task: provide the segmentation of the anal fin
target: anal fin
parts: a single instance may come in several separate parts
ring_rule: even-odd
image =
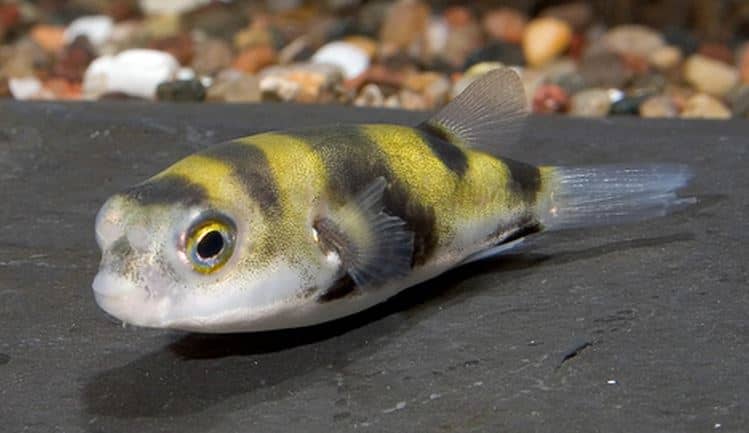
[[[541,231],[541,226],[536,222],[530,222],[515,230],[511,231],[502,237],[495,245],[466,257],[460,264],[470,263],[505,254],[515,249],[525,241],[526,237]]]
[[[321,248],[338,253],[344,269],[359,289],[367,289],[379,287],[392,280],[404,277],[410,272],[413,252],[414,236],[402,219],[383,213],[383,196],[387,183],[383,177],[379,177],[344,206],[315,221],[314,225]]]

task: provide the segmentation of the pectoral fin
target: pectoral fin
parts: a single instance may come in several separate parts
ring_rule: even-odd
[[[320,246],[325,250],[337,253],[345,271],[355,283],[358,288],[367,289],[379,287],[392,280],[404,277],[410,272],[413,252],[413,233],[407,229],[403,219],[383,213],[383,195],[387,184],[385,178],[379,177],[347,204],[323,217],[317,219],[314,224]]]

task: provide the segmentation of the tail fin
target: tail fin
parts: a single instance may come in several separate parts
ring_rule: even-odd
[[[686,185],[692,176],[687,166],[675,164],[650,164],[633,166],[615,165],[608,165],[581,167],[543,167],[544,179],[544,190],[537,209],[540,221],[545,230],[556,230],[633,222],[665,215],[677,209],[696,202],[695,197],[683,198],[677,196],[676,191]]]

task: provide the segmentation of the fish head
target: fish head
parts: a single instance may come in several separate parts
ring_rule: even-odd
[[[228,177],[218,186],[177,176],[170,170],[107,200],[98,213],[96,220],[96,238],[102,254],[99,270],[93,282],[96,303],[110,315],[126,323],[138,326],[205,332],[240,332],[284,328],[290,323],[303,323],[302,318],[312,305],[308,297],[317,280],[326,276],[317,257],[289,259],[289,250],[306,250],[304,245],[295,244],[273,224],[261,205]]]

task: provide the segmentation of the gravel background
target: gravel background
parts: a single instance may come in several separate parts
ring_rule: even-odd
[[[279,127],[343,121],[386,121],[414,123],[424,117],[423,113],[289,105],[249,106],[23,103],[1,102],[0,111],[0,373],[0,432],[222,432],[226,431],[519,432],[666,432],[747,431],[749,427],[749,334],[747,276],[749,189],[747,122],[647,121],[627,118],[579,120],[554,117],[534,118],[525,140],[505,154],[530,161],[560,164],[635,161],[669,161],[690,163],[697,175],[689,193],[698,195],[699,204],[680,214],[639,225],[579,231],[539,237],[522,251],[499,260],[467,266],[412,289],[376,309],[330,324],[302,330],[228,336],[202,336],[121,327],[107,320],[94,304],[90,286],[100,256],[93,237],[94,213],[108,195],[147,176],[200,147],[225,138]]]

